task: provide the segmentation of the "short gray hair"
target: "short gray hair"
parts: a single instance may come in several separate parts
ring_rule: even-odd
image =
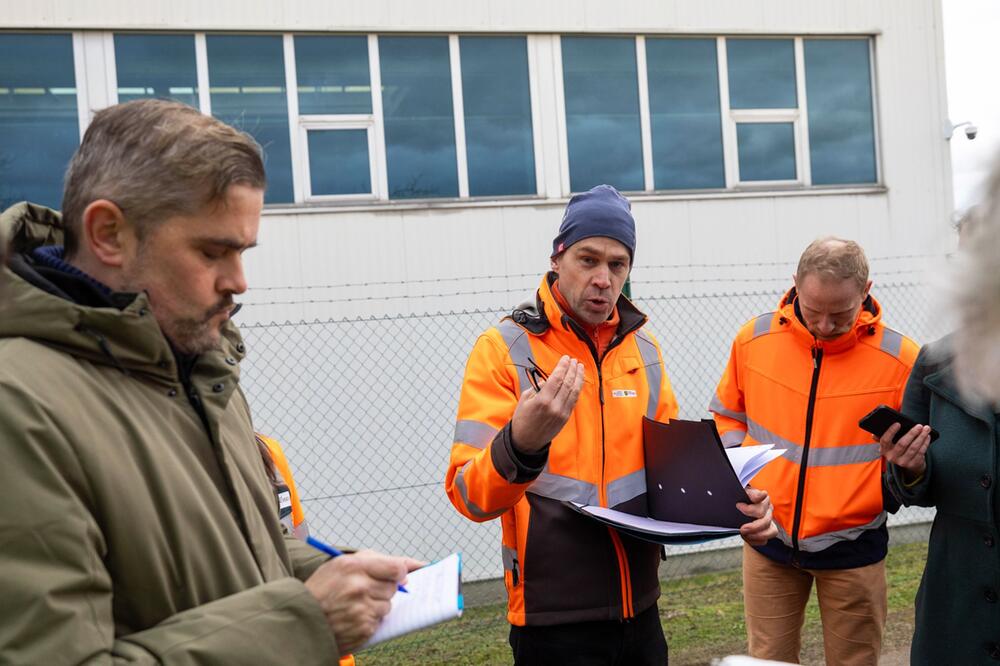
[[[150,228],[172,216],[193,214],[216,202],[223,201],[228,186],[238,184],[263,190],[267,184],[260,148],[252,137],[181,103],[162,100],[138,100],[109,107],[96,113],[67,170],[62,206],[65,228],[66,256],[73,257],[78,248],[83,212],[89,204],[101,198],[114,202],[134,225],[141,241]]]
[[[962,233],[967,239],[958,255],[958,266],[953,297],[958,313],[959,322],[955,337],[956,366],[959,383],[966,393],[1000,404],[1000,160],[994,167],[987,183],[985,200],[975,207],[974,223]]]

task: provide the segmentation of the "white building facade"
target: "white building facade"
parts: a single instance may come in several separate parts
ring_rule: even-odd
[[[880,275],[923,271],[928,257],[943,253],[942,232],[952,208],[942,36],[940,0],[628,0],[616,3],[594,0],[408,0],[257,2],[242,1],[0,0],[0,205],[26,198],[58,208],[65,166],[95,110],[142,96],[176,98],[253,133],[265,151],[269,182],[258,248],[247,254],[248,280],[244,325],[508,308],[530,294],[544,270],[562,210],[571,194],[607,182],[629,195],[639,229],[633,295],[668,300],[744,288],[782,289],[803,247],[819,235],[834,234],[859,240],[872,258],[877,293]],[[435,556],[434,540],[460,541],[482,533],[452,515],[440,489],[449,440],[447,419],[426,431],[437,448],[419,449],[428,514],[440,513],[446,527],[409,540],[422,556]],[[368,492],[349,469],[358,459],[349,452],[331,460],[320,455],[303,474],[318,502]],[[272,414],[270,426],[299,450],[331,430],[321,416],[310,430]],[[464,331],[450,342],[404,341],[410,359],[446,344],[462,359],[475,335]],[[405,393],[454,397],[461,360],[434,387],[417,378]],[[345,397],[312,411],[366,411],[364,396],[345,386]],[[343,437],[381,443],[406,434],[343,426]],[[405,513],[423,500],[403,492],[379,500]],[[497,574],[500,562],[484,558],[470,562],[473,578]],[[414,465],[403,462],[392,490],[405,486]],[[275,366],[301,365],[304,359],[281,352]],[[358,331],[339,334],[331,342],[361,343]],[[384,459],[398,458],[413,447],[400,441]],[[375,360],[370,363],[390,374],[402,362]],[[419,420],[429,408],[417,403],[404,418]],[[713,357],[702,374],[716,378],[722,367]],[[718,334],[723,349],[736,328],[728,324]],[[360,527],[341,536],[372,541]],[[686,413],[704,412],[700,392]],[[319,376],[311,392],[328,390]],[[398,550],[388,537],[378,546]]]

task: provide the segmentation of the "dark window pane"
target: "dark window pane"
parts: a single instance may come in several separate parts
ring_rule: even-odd
[[[251,134],[263,148],[268,182],[265,203],[285,203],[293,201],[291,158],[282,37],[277,36],[221,35],[206,36],[212,114],[217,118]]]
[[[654,179],[655,189],[725,188],[716,42],[711,39],[646,38],[646,50],[649,90]]]
[[[530,95],[526,43],[525,37],[461,37],[460,44],[466,144],[470,196],[536,194]]]
[[[793,123],[737,123],[737,135],[740,181],[763,181],[796,180],[794,128]]]
[[[364,194],[371,193],[371,183],[367,131],[363,129],[350,130],[308,130],[308,144],[311,192],[312,196],[325,195]]]
[[[868,39],[825,40],[805,40],[804,47],[812,183],[818,184],[871,183],[876,181],[875,146],[871,82]]]
[[[72,41],[70,34],[26,34],[8,33],[0,35],[0,210],[18,201],[27,200],[55,208],[61,207],[64,172],[80,140]]]
[[[641,191],[644,187],[635,46],[633,38],[565,37],[561,39],[571,191],[584,191],[606,182],[621,190]]]
[[[195,55],[194,35],[116,34],[114,38],[115,62],[117,73],[117,86],[119,103],[137,99],[150,98],[174,99],[198,109],[197,73]]]
[[[379,48],[383,95],[383,105],[389,197],[396,199],[458,196],[457,165],[449,48],[447,37],[379,37]]]
[[[797,108],[794,44],[792,39],[742,39],[726,38],[727,49],[730,107],[734,109],[777,108]]]
[[[296,35],[294,39],[299,111],[300,115],[317,114],[372,114],[367,36],[334,36]]]

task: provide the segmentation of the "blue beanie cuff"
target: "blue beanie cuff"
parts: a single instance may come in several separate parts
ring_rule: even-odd
[[[634,258],[636,241],[634,220],[630,211],[630,202],[610,185],[599,185],[586,192],[573,196],[568,203],[558,234],[553,241],[552,257],[560,254],[578,241],[592,237],[606,237],[621,242],[629,252],[630,260]]]

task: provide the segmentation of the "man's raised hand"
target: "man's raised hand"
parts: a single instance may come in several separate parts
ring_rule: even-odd
[[[529,389],[523,392],[513,415],[511,425],[513,442],[518,451],[528,454],[538,453],[559,434],[571,415],[581,391],[584,379],[584,367],[582,363],[568,356],[562,356],[549,377],[540,386],[539,390]]]

